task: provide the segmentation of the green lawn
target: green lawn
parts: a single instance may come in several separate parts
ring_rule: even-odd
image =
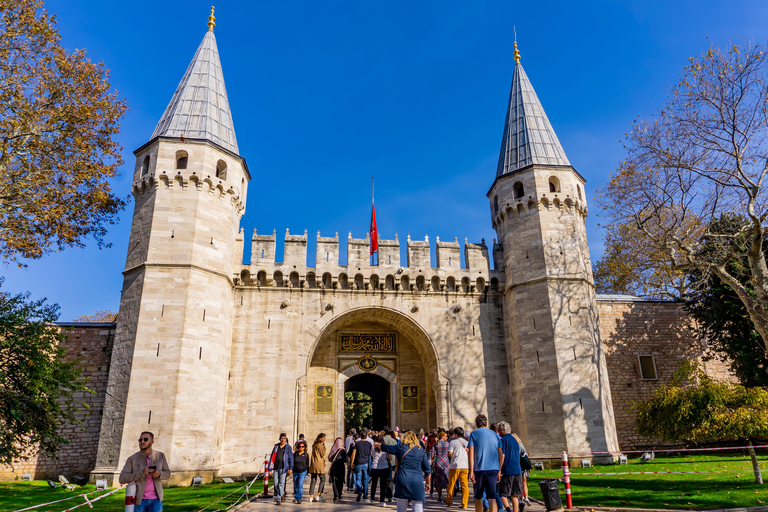
[[[599,466],[590,468],[574,468],[571,472],[571,486],[574,506],[601,506],[688,509],[708,509],[768,505],[768,484],[758,485],[754,483],[750,458],[746,455],[698,455],[667,457],[657,455],[654,461],[641,463],[639,459],[630,459],[628,465]],[[741,473],[632,475],[612,476],[588,476],[592,473],[651,471],[727,471],[745,471]],[[562,471],[532,471],[529,480],[529,492],[532,497],[541,499],[539,480],[562,477]],[[758,457],[764,481],[768,482],[768,455],[762,454]],[[564,485],[560,482],[560,494],[565,506]]]
[[[197,511],[226,496],[232,494],[207,510],[212,511],[233,503],[242,495],[244,489],[237,491],[246,484],[238,482],[232,484],[211,484],[198,487],[171,487],[164,489],[164,508],[176,512],[192,512]],[[31,506],[95,491],[95,485],[79,487],[73,491],[61,488],[51,489],[44,480],[33,482],[0,482],[0,512],[8,512]],[[122,490],[93,504],[93,512],[124,511],[125,492]],[[45,507],[41,507],[29,512],[58,512],[85,502],[81,496]],[[250,495],[261,493],[262,483],[259,479],[251,488]],[[86,505],[76,510],[84,512],[92,510]],[[89,494],[90,500],[103,493]]]

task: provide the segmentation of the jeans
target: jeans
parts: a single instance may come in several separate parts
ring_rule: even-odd
[[[347,489],[351,491],[354,487],[354,470],[350,467],[348,462],[346,466],[347,468],[346,479]]]
[[[397,508],[397,512],[406,512],[408,507],[409,500],[405,498],[396,498]],[[411,501],[412,508],[413,512],[423,512],[423,502],[415,501]]]
[[[387,484],[389,479],[390,470],[388,467],[381,469],[373,469],[371,473],[371,488],[370,499],[373,501],[375,497],[377,483],[380,483],[380,502],[384,502],[386,497]]]
[[[294,472],[293,475],[294,495],[296,499],[301,500],[303,496],[303,487],[304,481],[307,475],[307,471],[299,473]]]
[[[311,476],[311,480],[309,492],[310,496],[315,496],[315,485],[319,477],[319,482],[317,496],[323,494],[326,477],[327,476],[323,473],[318,474],[314,473]]]
[[[469,492],[468,483],[468,469],[449,469],[449,484],[447,492],[446,505],[450,506],[452,503],[455,487],[457,480],[460,482],[462,493],[462,506],[466,508],[468,505]]]
[[[136,504],[134,508],[134,512],[162,512],[162,502],[158,499],[142,499],[140,504]]]
[[[287,473],[282,471],[283,470],[279,470],[273,473],[274,485],[275,500],[280,500],[284,498],[285,494],[286,481],[287,477]]]
[[[369,477],[368,470],[368,464],[364,464],[362,465],[355,465],[354,469],[355,483],[355,489],[358,494],[362,493],[366,497],[368,493],[368,481]]]
[[[497,495],[495,499],[495,500],[497,504],[497,510],[499,511],[504,510],[504,508],[500,498],[500,496],[497,491]],[[484,490],[481,496],[482,496],[482,503],[484,508],[489,508],[489,503],[487,498],[486,497],[485,491]]]

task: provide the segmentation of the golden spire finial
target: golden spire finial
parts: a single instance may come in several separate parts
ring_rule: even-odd
[[[211,6],[211,12],[209,17],[208,18],[208,23],[209,31],[213,31],[213,30],[215,26],[215,19],[216,19],[214,15],[214,6]]]
[[[516,28],[517,27],[513,26],[514,38],[514,57],[515,61],[519,64],[520,60],[520,54],[517,47],[516,36]]]

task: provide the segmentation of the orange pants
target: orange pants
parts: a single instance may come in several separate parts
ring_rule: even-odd
[[[460,481],[462,492],[462,507],[467,509],[469,497],[468,475],[469,471],[468,469],[449,469],[449,481],[447,493],[446,505],[451,506],[454,491],[457,480]]]

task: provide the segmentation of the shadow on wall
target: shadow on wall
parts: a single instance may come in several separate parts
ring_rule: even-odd
[[[624,450],[645,448],[663,444],[660,440],[647,438],[637,434],[634,425],[636,414],[632,407],[633,403],[650,398],[655,390],[661,386],[670,383],[673,375],[683,361],[690,358],[701,360],[707,349],[705,340],[697,338],[691,328],[692,320],[685,313],[680,304],[669,301],[599,301],[601,331],[605,340],[607,366],[615,410],[617,428],[620,446]],[[731,377],[724,363],[717,361],[705,362],[706,372],[721,379]]]

